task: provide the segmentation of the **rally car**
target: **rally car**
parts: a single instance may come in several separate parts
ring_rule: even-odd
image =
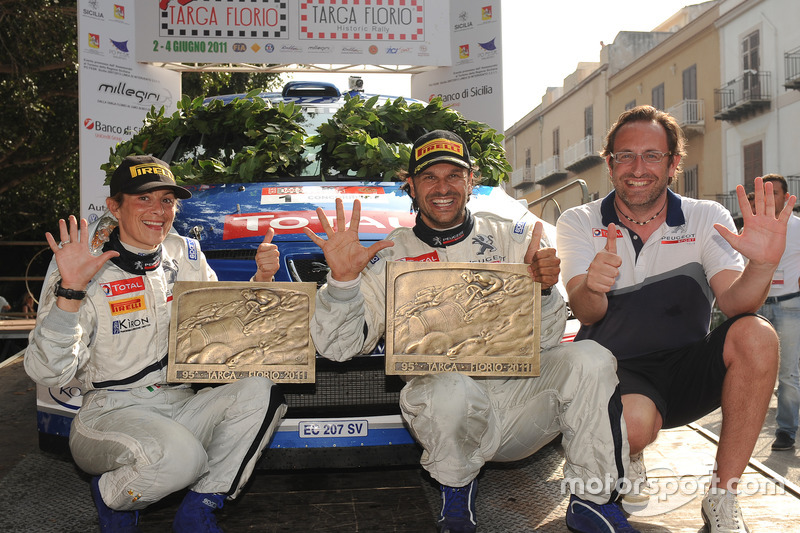
[[[269,227],[275,230],[273,241],[280,249],[281,264],[274,281],[324,283],[328,271],[322,251],[303,233],[303,227],[322,234],[316,211],[319,206],[330,217],[335,217],[335,199],[342,199],[347,210],[357,198],[361,203],[360,237],[365,247],[387,236],[394,228],[413,225],[415,216],[408,195],[400,189],[401,182],[359,181],[348,175],[323,176],[310,158],[302,177],[293,176],[290,181],[204,184],[189,186],[194,197],[183,201],[174,223],[174,231],[197,240],[220,281],[248,281],[254,273],[254,254]],[[404,383],[399,377],[386,375],[382,344],[371,354],[340,364],[317,357],[315,384],[281,384],[289,409],[259,464],[263,468],[286,468],[410,464],[418,461],[420,449],[404,425],[399,411],[399,395]],[[60,389],[38,388],[38,421],[41,446],[48,449],[68,435],[71,418],[80,405],[80,385],[76,382]],[[329,85],[304,83],[290,86],[289,90],[260,96],[274,102],[292,101],[303,106],[309,121],[320,125],[343,103],[343,95]],[[516,220],[536,221],[525,204],[512,198],[500,187],[476,186],[467,206],[474,212],[488,211]],[[176,139],[160,158],[170,162],[190,154],[194,157],[202,156],[204,139]],[[555,244],[554,226],[544,224],[550,242]]]

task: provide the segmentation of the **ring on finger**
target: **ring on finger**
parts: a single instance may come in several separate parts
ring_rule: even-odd
[[[68,244],[72,241],[68,240],[66,241],[60,241],[58,245],[58,248],[62,248],[65,244]]]

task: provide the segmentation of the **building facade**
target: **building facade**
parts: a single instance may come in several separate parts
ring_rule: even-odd
[[[606,131],[621,112],[635,105],[648,104],[668,111],[677,118],[688,138],[688,153],[672,188],[682,195],[721,201],[735,217],[740,215],[734,188],[741,183],[751,191],[754,177],[771,172],[781,173],[790,181],[790,192],[800,193],[800,150],[797,143],[800,129],[800,4],[797,0],[714,0],[685,7],[651,32],[620,32],[612,44],[603,46],[598,63],[581,63],[560,87],[550,87],[539,105],[505,132],[507,154],[514,170],[506,188],[514,197],[527,199],[533,212],[553,224],[564,209],[606,195],[611,189],[605,162],[598,156]]]

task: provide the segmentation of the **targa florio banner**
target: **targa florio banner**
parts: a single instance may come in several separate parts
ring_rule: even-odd
[[[264,63],[325,63],[442,66],[451,64],[448,4],[431,0],[256,0],[245,2],[238,0],[161,0],[148,2],[138,2],[136,11],[137,35],[136,59],[141,62]]]

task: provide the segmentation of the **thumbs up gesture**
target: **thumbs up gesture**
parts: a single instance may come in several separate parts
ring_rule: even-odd
[[[537,222],[534,226],[531,242],[525,256],[524,262],[528,265],[528,270],[534,281],[541,283],[542,289],[545,290],[556,284],[558,280],[560,272],[560,264],[561,260],[557,257],[555,248],[540,248],[543,230],[543,226],[541,222]]]
[[[619,274],[619,268],[622,264],[622,259],[617,253],[616,243],[617,235],[617,229],[614,223],[608,225],[607,243],[603,250],[598,252],[588,268],[586,279],[586,286],[591,291],[604,294],[609,292]]]

